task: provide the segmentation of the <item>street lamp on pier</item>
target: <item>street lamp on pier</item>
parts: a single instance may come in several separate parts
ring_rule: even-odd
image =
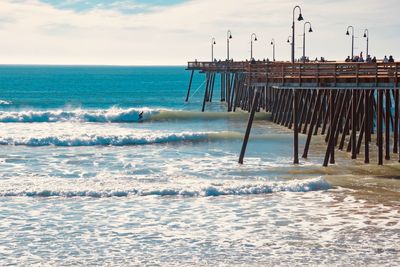
[[[366,29],[365,28],[363,37],[366,38],[366,55],[364,56],[368,57],[369,53],[369,31],[370,30]]]
[[[229,53],[229,49],[230,39],[232,39],[232,34],[230,30],[228,30],[227,33],[227,58],[228,62],[230,60]]]
[[[273,61],[275,61],[275,41],[273,38],[271,41],[271,44],[273,48]]]
[[[256,34],[254,33],[252,33],[251,38],[251,56],[250,60],[254,59],[253,58],[253,40],[256,41],[258,40]]]
[[[301,7],[297,5],[293,9],[293,14],[292,31],[292,43],[291,55],[292,63],[296,62],[295,61],[295,10],[298,9],[299,9],[299,16],[297,20],[300,21],[304,20],[302,14]]]
[[[313,32],[312,27],[310,22],[306,22],[304,23],[303,38],[303,56],[302,60],[304,64],[306,57],[305,58],[306,45],[306,40],[305,42],[306,36],[306,27],[307,23],[309,25],[309,29],[308,32],[311,33]]]
[[[215,38],[212,38],[211,47],[211,60],[212,58],[211,62],[215,61],[214,60],[214,46],[216,43]]]
[[[352,26],[348,26],[346,34],[347,35],[349,36],[350,34],[349,30],[351,27],[352,31],[352,46],[351,57],[352,61],[354,58],[354,27]]]

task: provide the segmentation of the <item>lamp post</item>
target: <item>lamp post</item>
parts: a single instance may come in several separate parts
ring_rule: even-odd
[[[354,57],[354,27],[352,26],[348,26],[346,34],[347,35],[349,36],[350,35],[349,30],[351,27],[352,31],[352,45],[351,58],[353,61]]]
[[[252,33],[251,38],[251,55],[250,60],[254,59],[253,58],[253,40],[256,41],[258,40],[256,34],[254,33]]]
[[[216,44],[215,39],[216,38],[212,38],[211,47],[211,62],[215,61],[214,60],[214,45]]]
[[[365,28],[363,37],[366,38],[366,55],[364,56],[368,57],[369,53],[369,32],[367,28],[366,30]]]
[[[297,5],[293,9],[293,14],[292,31],[292,44],[291,55],[292,63],[296,62],[295,61],[295,10],[298,9],[299,9],[299,14],[298,21],[302,21],[303,19],[302,13],[301,11],[301,7]]]
[[[232,39],[232,35],[230,30],[228,30],[227,33],[227,58],[228,62],[230,60],[229,53],[229,47],[230,39]]]
[[[291,40],[292,36],[290,36],[292,35],[288,36],[287,43],[290,45],[292,45]]]
[[[273,61],[275,61],[275,41],[273,38],[271,41],[271,44],[273,48]]]
[[[313,32],[312,27],[310,22],[306,22],[304,23],[303,38],[303,59],[302,57],[303,63],[305,62],[305,58],[306,44],[306,26],[308,23],[309,27],[309,31],[307,32],[311,33]]]

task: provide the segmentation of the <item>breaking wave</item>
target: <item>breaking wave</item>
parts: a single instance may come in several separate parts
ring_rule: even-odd
[[[44,122],[63,122],[67,121],[86,122],[113,122],[117,123],[130,122],[137,122],[141,120],[148,120],[153,115],[159,113],[159,110],[145,109],[124,109],[113,108],[109,109],[89,110],[83,110],[79,109],[67,111],[68,110],[59,110],[37,111],[33,110],[21,111],[0,111],[0,122],[8,123],[13,122],[27,123]]]
[[[175,120],[200,120],[225,119],[227,118],[232,119],[239,118],[237,119],[247,118],[248,114],[244,112],[227,113],[221,112],[209,112],[205,113],[201,112],[177,110],[158,109],[142,108],[143,109],[135,108],[124,109],[118,108],[111,108],[109,109],[87,110],[80,109],[72,110],[55,110],[39,111],[35,110],[17,111],[0,111],[0,122],[7,123],[29,123],[52,122],[63,122],[67,121],[84,122],[111,123],[126,123],[152,121]],[[267,114],[258,114],[257,118],[265,117]],[[5,104],[0,101],[0,104]]]
[[[115,135],[110,135],[102,133],[73,135],[64,133],[65,134],[51,135],[34,135],[28,136],[24,135],[12,136],[0,136],[0,145],[7,146],[25,146],[36,147],[45,146],[68,147],[101,146],[131,146],[173,143],[211,141],[232,140],[243,140],[244,133],[232,131],[223,131],[221,132],[193,132],[171,133],[138,133]],[[253,136],[251,140],[264,140],[287,141],[287,137],[285,135],[277,134],[269,134],[267,135],[261,135]]]
[[[13,103],[10,101],[4,100],[0,100],[0,105],[10,105]]]
[[[0,137],[0,145],[29,146],[55,146],[66,147],[89,146],[129,146],[140,145],[155,144],[172,143],[190,141],[196,141],[207,140],[208,138],[212,138],[213,135],[209,133],[174,133],[168,134],[162,134],[149,136],[111,135],[106,136],[93,134],[93,135],[86,134],[78,136],[54,136],[32,137]]]
[[[204,185],[196,188],[190,187],[172,187],[161,186],[158,188],[129,188],[129,185],[123,186],[121,185],[114,189],[101,188],[97,189],[93,186],[86,185],[87,189],[82,189],[82,184],[79,185],[79,189],[74,190],[70,188],[61,189],[59,183],[55,190],[48,188],[40,188],[24,190],[0,189],[0,196],[5,197],[59,197],[92,197],[96,198],[113,197],[140,196],[169,196],[192,197],[211,197],[237,195],[252,195],[269,194],[279,192],[299,192],[322,191],[331,189],[331,185],[321,177],[310,179],[274,182],[235,184],[214,184]]]

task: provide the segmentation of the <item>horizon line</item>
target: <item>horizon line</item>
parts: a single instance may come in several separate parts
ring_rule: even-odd
[[[17,63],[0,63],[0,66],[81,66],[86,67],[84,66],[91,67],[120,67],[186,67],[186,64],[179,65],[177,64],[148,64],[140,64],[136,65],[120,64],[56,64],[42,63],[44,64],[38,63],[29,63],[25,64]]]

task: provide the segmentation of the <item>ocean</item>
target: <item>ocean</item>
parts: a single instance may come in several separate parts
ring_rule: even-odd
[[[296,166],[292,165],[292,135],[290,131],[272,123],[265,111],[257,114],[243,166],[237,163],[248,116],[248,112],[227,113],[225,104],[215,97],[213,102],[207,104],[205,113],[200,113],[204,89],[204,76],[197,74],[194,78],[190,102],[184,102],[190,74],[182,67],[51,66],[20,66],[2,65],[0,73],[0,265],[35,266],[262,266],[345,265],[370,266],[400,266],[400,164],[394,159],[379,168],[372,157],[370,166],[362,164],[362,159],[354,160],[345,152],[338,152],[336,165],[323,169],[324,142],[321,136],[314,137],[309,159]],[[300,145],[305,144],[304,136],[300,136]]]

